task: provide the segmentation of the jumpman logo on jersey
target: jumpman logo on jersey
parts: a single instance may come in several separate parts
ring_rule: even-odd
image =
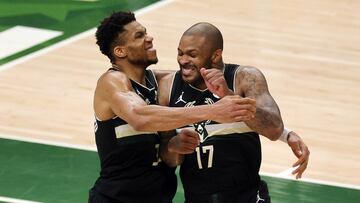
[[[194,124],[195,130],[198,134],[200,138],[200,142],[203,142],[206,138],[208,135],[208,133],[205,127],[206,123],[203,121],[204,122],[196,123]]]
[[[259,203],[261,200],[261,202],[265,202],[265,199],[262,199],[259,194],[259,190],[257,193],[257,198],[256,203]]]
[[[154,89],[154,92],[155,98],[154,99],[156,104],[158,102],[156,102],[158,97],[158,93],[156,89]]]
[[[138,95],[142,98],[145,99],[145,98],[141,92],[136,88],[135,89],[135,90],[137,94]]]
[[[139,96],[143,99],[144,99],[147,105],[149,105],[151,103],[149,99],[144,96],[136,87],[135,90],[138,96]]]
[[[176,104],[180,102],[187,103],[187,102],[183,100],[183,96],[184,92],[183,90],[181,94],[175,103]]]

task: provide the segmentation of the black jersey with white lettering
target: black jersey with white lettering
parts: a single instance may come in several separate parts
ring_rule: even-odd
[[[258,174],[261,161],[261,148],[259,135],[248,127],[244,122],[231,123],[221,124],[209,120],[184,127],[196,130],[200,137],[201,143],[192,154],[186,155],[180,169],[180,176],[184,187],[186,202],[195,202],[204,201],[201,196],[208,197],[214,194],[225,192],[234,191],[244,192],[249,189],[256,189],[259,184],[260,178]],[[192,106],[206,104],[211,104],[219,100],[219,97],[207,90],[200,90],[183,81],[179,70],[175,75],[172,85],[170,97],[170,106],[175,107]],[[234,90],[234,79],[236,71],[239,66],[232,64],[226,64],[224,70],[224,76],[230,89]],[[196,197],[196,201],[191,201],[192,197]]]
[[[167,203],[172,202],[172,198],[175,193],[177,184],[174,170],[167,167],[159,158],[159,148],[160,140],[159,135],[155,132],[140,132],[135,130],[122,119],[117,116],[112,119],[103,121],[96,119],[95,126],[95,131],[96,143],[101,164],[100,176],[97,180],[93,189],[115,202],[136,203],[143,202],[160,203]],[[157,94],[157,85],[155,77],[151,70],[146,70],[146,87],[132,80],[131,82],[134,92],[142,98],[148,104],[156,104]]]

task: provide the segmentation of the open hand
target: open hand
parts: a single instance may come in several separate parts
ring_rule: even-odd
[[[291,148],[294,154],[298,159],[293,165],[293,167],[297,167],[292,173],[294,176],[296,173],[296,179],[298,179],[302,177],[302,175],[306,169],[309,161],[309,158],[310,152],[308,148],[301,138],[298,134],[292,131],[291,131],[288,136],[288,144]]]

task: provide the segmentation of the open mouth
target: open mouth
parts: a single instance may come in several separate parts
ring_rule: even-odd
[[[146,50],[154,50],[156,49],[152,46],[149,46],[144,49]]]
[[[195,66],[181,66],[182,73],[184,76],[188,76],[194,74],[197,70]]]
[[[146,46],[145,49],[147,51],[156,51],[156,50],[151,43],[150,45]]]
[[[147,53],[148,54],[152,56],[156,56],[156,50],[152,45],[147,47],[146,46],[145,50]]]

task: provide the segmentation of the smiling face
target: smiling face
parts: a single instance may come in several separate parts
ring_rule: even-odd
[[[125,54],[126,58],[129,63],[146,67],[152,64],[156,64],[158,61],[156,51],[153,47],[152,40],[153,42],[153,37],[152,37],[146,33],[146,29],[139,23],[136,21],[132,21],[132,22],[124,26],[125,31],[119,36],[124,43],[123,47]]]
[[[202,67],[207,68],[211,68],[212,60],[211,62],[212,50],[210,45],[207,41],[205,36],[197,35],[183,35],[180,41],[178,48],[178,52],[177,61],[178,61],[183,80],[188,83],[194,86],[202,89],[206,87],[204,83],[203,79],[200,73],[200,70]]]

